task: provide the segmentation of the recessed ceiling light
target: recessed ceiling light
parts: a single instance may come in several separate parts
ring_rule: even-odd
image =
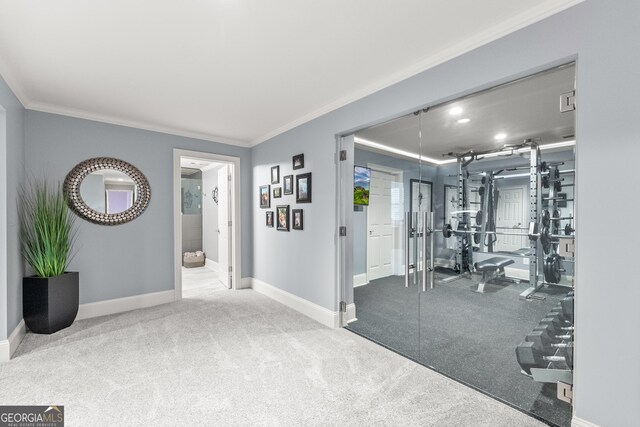
[[[457,123],[461,123],[461,124],[470,122],[470,119],[468,118],[462,118],[458,120]]]
[[[495,135],[494,138],[497,141],[501,141],[506,139],[507,138],[507,134],[503,133],[499,133]]]
[[[450,109],[449,112],[450,115],[458,115],[462,113],[462,108],[458,107],[454,107]]]

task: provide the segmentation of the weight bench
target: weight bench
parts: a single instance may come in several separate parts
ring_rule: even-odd
[[[513,259],[501,257],[493,257],[483,261],[477,262],[474,264],[476,271],[482,271],[483,274],[482,279],[475,292],[484,293],[484,288],[487,283],[498,278],[506,278],[505,274],[504,267],[514,263]]]

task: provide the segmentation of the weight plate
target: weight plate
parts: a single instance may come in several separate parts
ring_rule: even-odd
[[[548,210],[546,209],[545,208],[542,212],[541,219],[542,225],[546,227],[548,227],[550,223],[550,214]]]
[[[554,230],[552,234],[558,234],[558,230],[560,226],[560,220],[555,218],[560,218],[561,215],[559,210],[555,208],[553,213],[552,218],[554,218],[553,222],[553,226]]]
[[[446,224],[443,228],[442,233],[443,231],[443,236],[446,238],[450,238],[452,234],[452,228],[451,224]]]
[[[568,236],[569,235],[574,231],[570,224],[566,224],[564,228],[564,234]]]
[[[478,210],[476,213],[475,217],[475,221],[477,225],[482,225],[483,215],[483,214],[482,210]]]
[[[547,164],[544,160],[540,165],[540,169],[542,172],[546,172],[548,168],[547,165]]]
[[[481,236],[482,235],[478,232],[476,232],[475,234],[474,232],[473,239],[475,244],[480,244]]]
[[[544,271],[545,281],[549,283],[559,283],[561,276],[561,262],[559,254],[554,254],[546,258],[544,266]]]
[[[558,168],[554,168],[554,170],[553,175],[554,179],[559,179],[560,177],[560,172]]]
[[[546,175],[542,177],[542,184],[543,188],[549,188],[550,180],[548,175]]]
[[[545,254],[549,254],[551,249],[551,242],[549,234],[550,232],[548,226],[543,226],[540,235],[540,241],[542,245],[543,250]]]
[[[478,193],[481,198],[483,196],[485,191],[485,187],[483,186],[482,186],[478,188]]]
[[[554,188],[557,194],[558,193],[562,191],[562,186],[561,181],[557,181],[555,182],[554,183]]]

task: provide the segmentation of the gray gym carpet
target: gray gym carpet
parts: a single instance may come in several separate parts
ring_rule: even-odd
[[[371,339],[436,370],[549,422],[561,426],[570,426],[571,406],[555,398],[556,386],[537,383],[522,374],[515,355],[515,348],[524,338],[570,289],[561,287],[548,287],[536,295],[545,296],[545,300],[520,300],[518,295],[528,287],[528,283],[513,284],[508,282],[487,285],[485,295],[470,291],[476,288],[480,276],[474,276],[473,280],[462,278],[447,284],[439,284],[425,293],[418,294],[416,287],[405,288],[402,277],[392,276],[371,282],[354,290],[357,320],[349,324],[349,329]],[[422,325],[418,327],[418,312]],[[438,273],[436,278],[447,277]]]

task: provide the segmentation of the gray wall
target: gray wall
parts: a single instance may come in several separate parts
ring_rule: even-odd
[[[0,340],[6,339],[19,323],[22,318],[22,280],[24,268],[19,248],[19,231],[16,204],[18,196],[18,190],[24,182],[24,152],[23,148],[24,134],[24,117],[25,111],[22,105],[0,76],[0,106],[5,110],[6,120],[6,139],[0,137],[0,189],[0,239],[3,243],[0,247],[0,272],[1,276],[0,281]]]
[[[218,186],[218,174],[219,168],[216,168],[202,172],[202,179],[204,196],[202,202],[202,246],[207,258],[212,261],[218,262],[218,204],[215,203],[212,197],[212,190]],[[220,194],[217,197],[227,197]]]
[[[51,180],[63,180],[67,173],[80,161],[97,156],[110,156],[120,158],[136,166],[148,179],[152,192],[150,204],[144,213],[132,222],[114,227],[98,226],[79,219],[78,252],[69,268],[80,272],[80,302],[85,303],[174,289],[173,276],[173,147],[240,157],[242,170],[240,175],[242,222],[242,276],[247,277],[252,275],[250,190],[251,175],[250,170],[251,154],[249,149],[62,116],[31,111],[27,111],[25,152],[28,171],[44,171]]]
[[[638,178],[631,160],[627,168],[616,168],[617,174],[603,173],[607,165],[619,164],[621,156],[631,159],[639,158],[640,106],[636,101],[640,88],[640,58],[636,46],[640,31],[636,21],[640,13],[640,3],[636,0],[607,1],[588,0],[572,8],[293,129],[256,147],[253,151],[254,178],[252,208],[255,214],[254,277],[332,310],[336,309],[337,296],[334,288],[336,223],[335,134],[344,133],[408,112],[467,94],[577,58],[577,139],[578,254],[576,315],[577,321],[575,415],[602,426],[628,426],[638,424],[640,396],[640,341],[619,334],[610,325],[625,325],[625,332],[640,329],[640,290],[635,269],[636,241],[623,229],[611,229],[610,209],[602,209],[608,200],[616,200],[617,211],[633,213],[640,207],[631,186]],[[286,161],[297,152],[303,152],[314,175],[314,204],[304,211],[308,218],[305,233],[275,233],[263,226],[264,211],[258,209],[257,186],[268,182],[269,166]]]

